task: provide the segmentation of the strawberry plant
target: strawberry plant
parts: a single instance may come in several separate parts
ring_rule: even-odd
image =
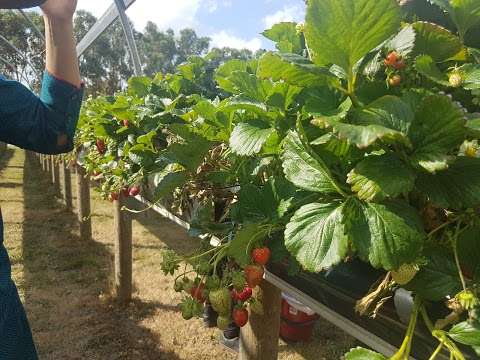
[[[478,41],[480,6],[477,1],[407,1],[381,0],[308,0],[304,24],[280,23],[263,33],[278,49],[253,60],[232,60],[212,67],[209,58],[193,58],[178,68],[176,74],[130,79],[128,92],[88,101],[84,109],[78,141],[80,159],[91,174],[97,173],[105,196],[142,184],[153,202],[162,201],[190,221],[192,235],[205,235],[198,252],[182,259],[171,252],[164,254],[163,270],[173,275],[183,263],[188,264],[175,281],[175,288],[186,295],[180,307],[186,318],[198,315],[206,299],[219,314],[218,326],[224,329],[231,321],[248,322],[248,312],[263,313],[261,300],[249,292],[261,283],[266,263],[275,262],[286,263],[290,271],[320,272],[357,258],[384,272],[379,285],[356,304],[358,312],[374,316],[400,286],[412,292],[414,305],[404,341],[392,359],[409,359],[417,323],[422,321],[438,344],[430,359],[445,351],[454,359],[463,359],[462,350],[466,347],[480,353],[479,293],[480,271],[480,164],[478,140],[480,133],[480,45]],[[344,356],[348,360],[386,358],[370,350],[357,347]],[[431,319],[430,304],[445,303],[446,317]],[[212,236],[218,245],[209,245]]]

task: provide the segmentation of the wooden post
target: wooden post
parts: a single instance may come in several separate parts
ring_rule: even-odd
[[[59,175],[60,175],[59,171],[59,167],[57,159],[53,156],[51,157],[52,167],[52,184],[54,185],[55,193],[56,195],[60,195],[60,182]]]
[[[48,178],[50,182],[51,180],[51,172],[50,174],[51,168],[51,164],[50,155],[46,155],[45,158],[46,167],[47,177]]]
[[[121,193],[118,200],[114,201],[114,216],[115,238],[115,289],[117,301],[122,305],[126,305],[130,302],[132,295],[132,220],[129,213],[121,210],[126,201],[124,197]]]
[[[81,240],[87,242],[92,240],[91,210],[90,203],[90,193],[89,180],[86,176],[86,172],[84,168],[78,165],[76,178],[77,182],[77,213],[80,229],[80,236]]]
[[[61,165],[62,163],[63,181],[63,197],[66,208],[68,211],[72,210],[72,195],[71,178],[70,167],[68,162],[67,162],[63,159]]]
[[[273,285],[264,280],[261,284],[259,290],[263,303],[264,315],[257,315],[250,312],[249,322],[241,329],[240,346],[239,360],[276,360],[278,356],[280,322],[281,300],[281,291]]]

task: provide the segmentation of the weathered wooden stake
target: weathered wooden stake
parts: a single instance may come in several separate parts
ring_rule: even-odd
[[[52,183],[54,186],[55,193],[56,195],[60,195],[60,181],[59,177],[60,175],[58,162],[54,155],[51,157],[52,175]]]
[[[71,175],[69,163],[64,160],[62,160],[62,164],[63,186],[63,198],[65,205],[65,206],[68,211],[72,210],[72,196]]]
[[[260,289],[264,310],[264,315],[257,315],[250,312],[249,323],[241,329],[239,360],[276,360],[278,356],[280,321],[281,299],[281,291],[273,285],[264,280],[260,285]]]
[[[80,236],[81,240],[87,242],[92,240],[91,210],[90,201],[90,193],[89,180],[86,176],[86,172],[84,168],[78,165],[76,178],[77,182],[77,213],[80,229]]]
[[[51,172],[50,174],[51,168],[51,164],[50,155],[46,155],[45,158],[47,176],[48,180],[51,181]]]
[[[114,201],[114,216],[115,238],[115,289],[117,301],[122,305],[126,305],[130,302],[132,295],[132,220],[129,213],[121,210],[123,205],[125,204],[125,199],[121,193],[118,200]]]

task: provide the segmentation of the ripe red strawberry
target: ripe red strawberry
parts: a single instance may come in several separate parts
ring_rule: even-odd
[[[393,67],[398,70],[401,70],[405,68],[405,63],[404,59],[400,58],[398,61],[393,64]]]
[[[129,195],[132,197],[133,197],[137,196],[140,192],[141,191],[139,186],[135,185],[136,186],[132,186],[129,191]]]
[[[124,197],[128,197],[130,196],[129,193],[129,189],[128,187],[124,187],[122,190],[122,194]]]
[[[263,278],[264,271],[263,267],[262,267],[258,265],[249,265],[244,268],[245,277],[246,281],[249,287],[253,289],[254,288],[260,284]]]
[[[395,51],[391,51],[386,57],[384,61],[384,64],[387,66],[394,66],[394,64],[396,64],[399,58],[398,53]]]
[[[242,327],[246,325],[247,324],[249,315],[247,310],[244,308],[235,308],[233,312],[233,316],[232,316],[234,321],[237,326]]]
[[[263,266],[267,264],[270,258],[271,254],[271,252],[269,248],[265,247],[261,248],[257,248],[253,250],[252,254],[252,258],[256,264],[261,265]]]
[[[116,192],[112,192],[111,194],[110,192],[109,199],[112,202],[118,200],[119,196],[120,195]]]
[[[123,126],[128,127],[129,127],[130,123],[129,125],[129,120],[127,119],[125,119],[122,121],[123,125]]]
[[[97,149],[100,154],[104,154],[106,150],[106,146],[104,141],[101,139],[97,139],[96,141],[96,145]]]
[[[235,289],[232,290],[232,298],[235,300],[243,302],[247,301],[252,295],[252,289],[249,287],[245,287],[242,291],[238,291]]]
[[[207,300],[206,299],[204,295],[205,283],[201,282],[198,286],[193,286],[190,291],[191,296],[198,301],[198,302],[203,303]]]

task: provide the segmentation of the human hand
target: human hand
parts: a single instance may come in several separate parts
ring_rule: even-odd
[[[77,4],[77,0],[47,0],[41,7],[43,12],[46,17],[52,20],[59,21],[72,21],[76,8]]]

